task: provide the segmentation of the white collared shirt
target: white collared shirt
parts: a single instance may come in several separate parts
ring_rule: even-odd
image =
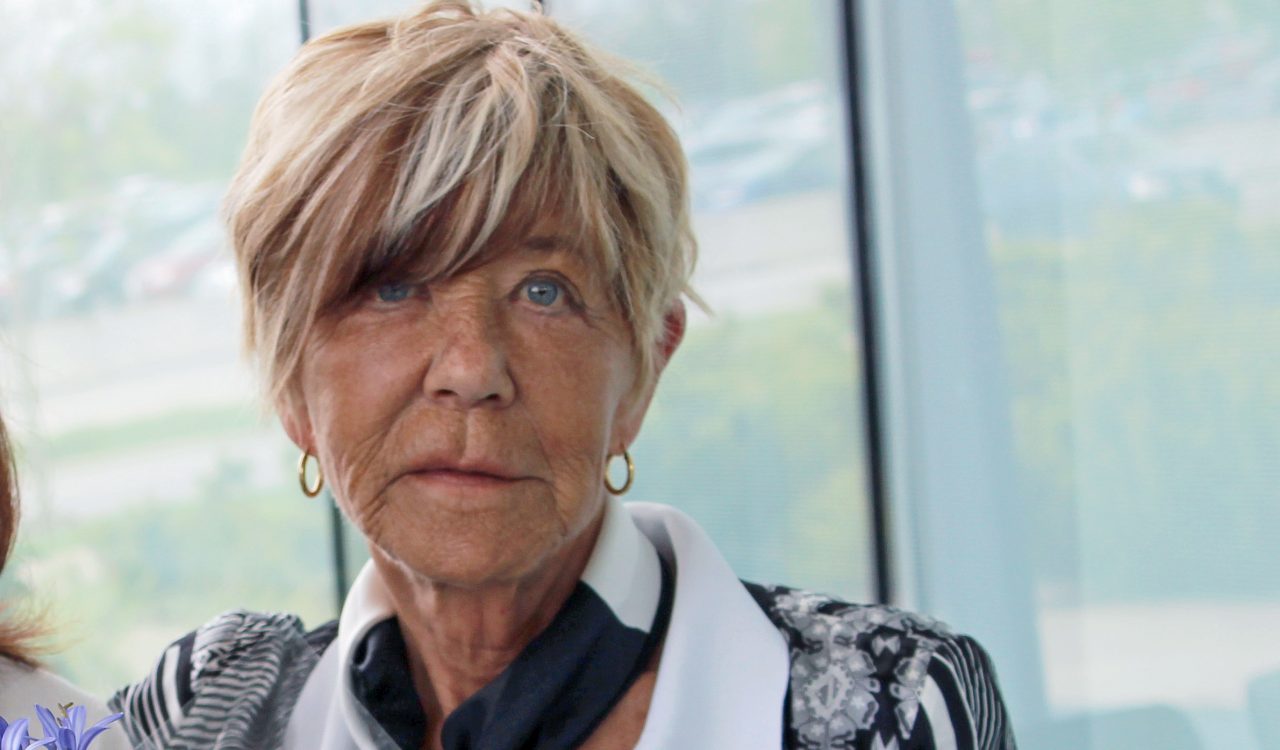
[[[783,737],[783,707],[789,680],[789,654],[782,636],[748,593],[705,533],[685,514],[667,506],[648,503],[621,504],[611,498],[601,537],[611,533],[616,543],[645,549],[640,533],[675,570],[675,594],[653,694],[637,750],[667,750],[678,747],[777,750]],[[395,614],[390,596],[371,562],[358,575],[344,605],[335,642],[328,648],[303,688],[285,735],[284,747],[289,750],[377,750],[387,746],[371,736],[368,717],[349,688],[351,651],[372,626]],[[626,571],[607,571],[591,562],[583,576],[589,584],[593,575],[616,577]],[[636,611],[644,611],[653,592],[636,591]],[[616,611],[626,611],[628,605],[611,602]],[[636,556],[637,565],[648,564],[642,556]]]

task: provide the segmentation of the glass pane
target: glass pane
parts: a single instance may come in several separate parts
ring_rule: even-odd
[[[967,77],[967,102],[989,259],[995,274],[1016,448],[1013,475],[1022,491],[1042,664],[1001,664],[1002,672],[1043,670],[1047,721],[1024,720],[1024,741],[1032,748],[1280,748],[1280,462],[1280,212],[1280,6],[1273,2],[1189,0],[1113,3],[1100,0],[958,0]]]
[[[872,589],[854,315],[851,298],[850,239],[847,229],[848,180],[835,3],[766,3],[741,1],[613,3],[559,0],[548,4],[551,13],[610,52],[641,64],[669,86],[679,106],[656,94],[654,99],[674,121],[690,159],[700,259],[694,283],[715,313],[709,317],[695,313],[687,337],[667,370],[635,450],[638,482],[627,498],[677,505],[699,520],[742,577],[807,586],[866,601]]]
[[[341,26],[390,17],[413,11],[425,4],[420,0],[360,0],[356,3],[351,0],[307,0],[311,37],[317,36]],[[534,6],[534,0],[476,0],[481,7],[490,8],[506,7],[521,10],[527,10]]]
[[[361,0],[355,3],[348,0],[308,0],[312,37],[318,36],[338,27],[367,21],[395,16],[412,10],[422,4],[413,0]]]
[[[18,440],[24,511],[21,542],[0,587],[6,600],[25,597],[47,608],[56,644],[66,647],[51,665],[87,688],[105,693],[149,669],[165,644],[223,610],[238,607],[299,612],[312,624],[334,616],[324,507],[304,501],[291,474],[296,455],[254,402],[255,384],[239,358],[238,313],[231,263],[217,216],[218,201],[244,142],[250,113],[265,81],[297,48],[295,3],[244,0],[207,4],[152,0],[100,3],[51,0],[8,4],[0,31],[0,185],[0,408]]]

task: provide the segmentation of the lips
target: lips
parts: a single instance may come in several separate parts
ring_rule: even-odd
[[[412,472],[411,476],[427,479],[437,479],[457,483],[484,483],[488,484],[507,483],[517,482],[519,478],[498,476],[493,474],[481,472],[460,471],[447,469],[437,469],[432,470]]]
[[[428,460],[411,469],[408,474],[425,479],[435,479],[453,482],[470,483],[508,483],[527,478],[522,473],[500,463],[488,461],[476,461]]]

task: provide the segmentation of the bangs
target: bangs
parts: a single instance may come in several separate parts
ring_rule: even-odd
[[[617,293],[620,289],[619,241],[612,218],[623,212],[616,179],[593,149],[585,119],[566,90],[554,81],[522,81],[514,88],[502,86],[498,72],[525,73],[523,65],[505,72],[492,69],[501,62],[499,53],[492,50],[483,74],[473,82],[452,82],[423,104],[412,107],[389,106],[387,112],[417,111],[412,129],[406,128],[402,116],[383,115],[381,125],[366,123],[357,128],[364,140],[381,128],[385,137],[375,138],[387,155],[382,160],[353,159],[354,163],[374,164],[373,174],[355,181],[364,188],[352,197],[350,179],[335,182],[330,196],[316,195],[317,202],[364,206],[353,213],[341,244],[357,250],[342,252],[319,285],[326,291],[316,310],[319,315],[341,308],[373,286],[394,281],[433,282],[476,268],[520,245],[538,226],[553,222],[559,233],[576,239],[570,248]],[[458,133],[476,133],[467,143],[469,149],[458,149]],[[375,222],[360,220],[373,214],[380,218]]]
[[[530,172],[507,197],[488,193],[486,180],[467,181],[402,225],[391,225],[377,235],[363,251],[352,254],[350,265],[334,270],[333,295],[322,303],[322,312],[331,311],[383,283],[406,282],[429,284],[473,270],[524,244],[539,227],[551,223],[558,233],[576,240],[564,248],[575,253],[594,272],[606,279],[610,274],[598,255],[584,250],[582,238],[588,238],[591,230],[581,214],[566,210],[567,186]]]

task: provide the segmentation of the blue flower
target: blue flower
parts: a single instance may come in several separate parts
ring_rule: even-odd
[[[0,750],[29,750],[50,745],[55,740],[51,739],[42,740],[33,744],[34,740],[28,734],[29,721],[25,718],[17,720],[11,724],[0,717]]]
[[[38,704],[35,707],[37,715],[44,729],[44,738],[40,744],[31,747],[49,746],[52,750],[87,750],[93,739],[106,730],[110,724],[122,718],[123,714],[119,713],[113,714],[86,729],[86,709],[82,706],[73,706],[69,712],[64,711],[64,719],[55,718],[50,710]],[[0,750],[10,750],[9,746],[0,744]],[[24,750],[25,746],[16,746],[16,750]]]

